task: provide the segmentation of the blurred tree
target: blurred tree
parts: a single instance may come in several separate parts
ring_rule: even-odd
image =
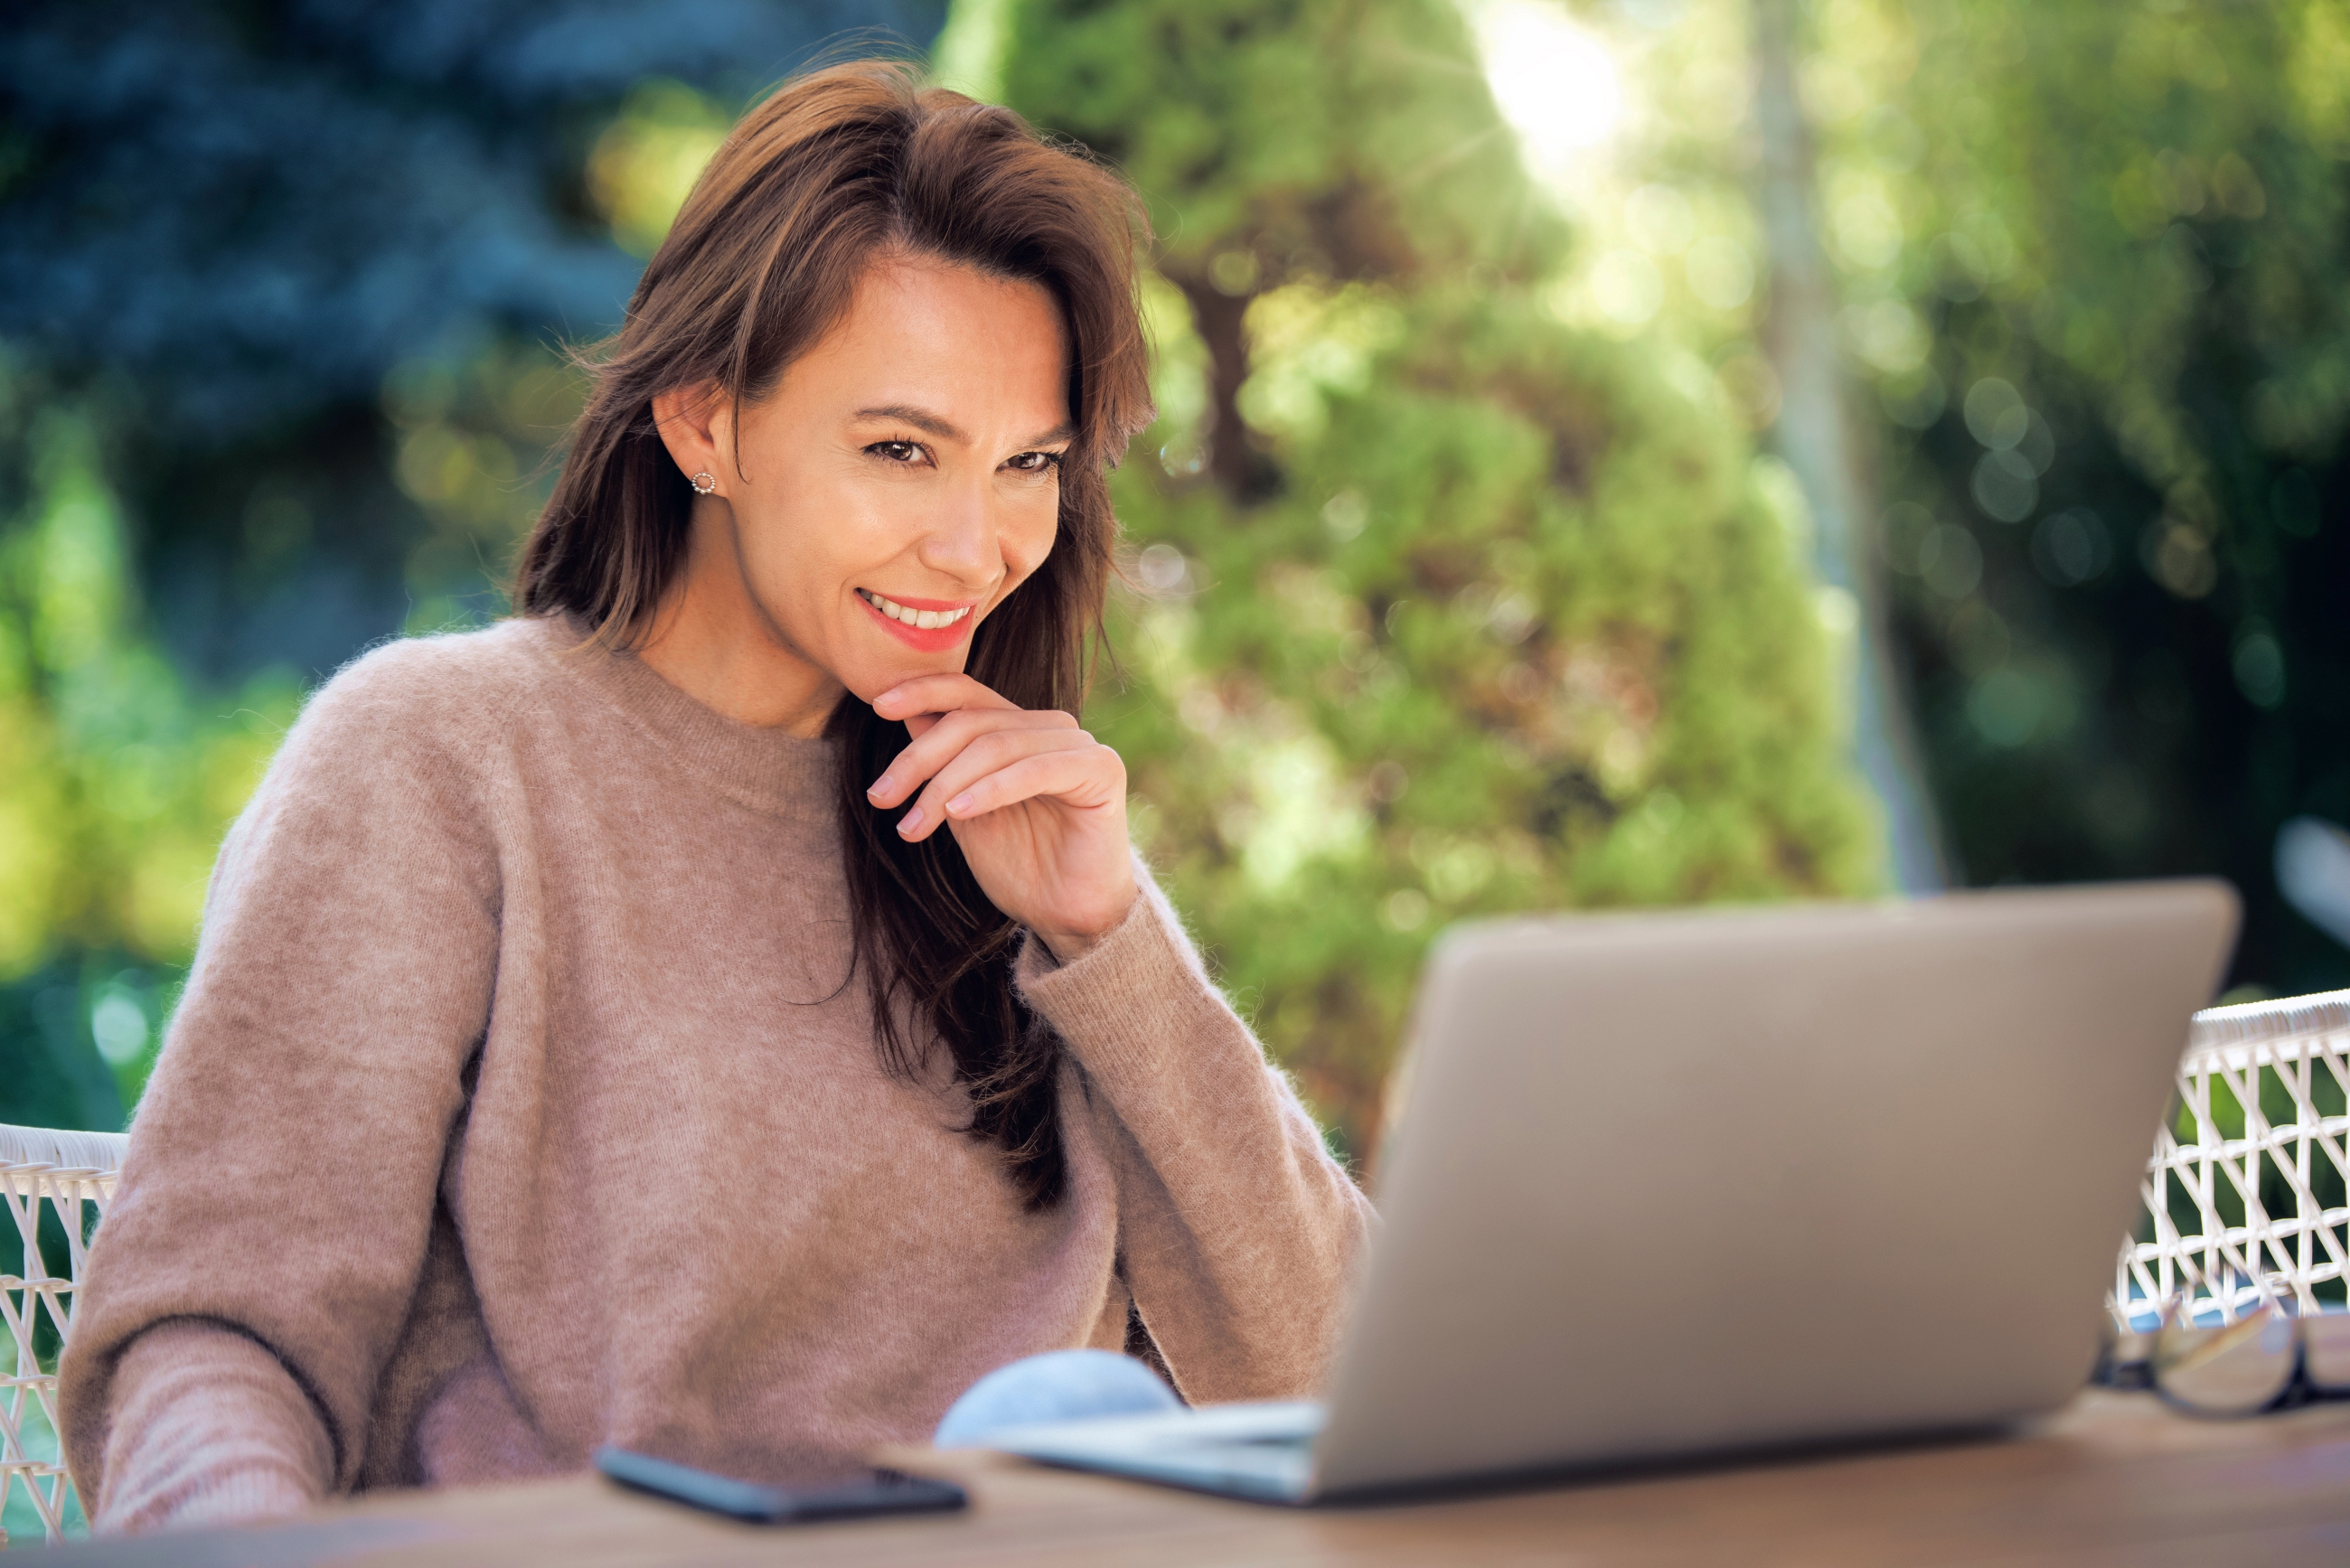
[[[1019,5],[1003,14],[1001,95],[1117,162],[1146,195],[1163,242],[1158,270],[1184,293],[1209,358],[1210,417],[1202,431],[1202,460],[1229,495],[1253,500],[1274,479],[1235,405],[1248,371],[1243,318],[1251,300],[1290,278],[1400,280],[1479,266],[1522,279],[1537,273],[1564,240],[1562,223],[1525,182],[1454,9],[1443,0],[1380,5],[1214,0],[1206,5]]]
[[[211,859],[223,824],[243,803],[294,707],[298,689],[282,673],[263,672],[216,706],[199,705],[177,672],[137,631],[137,592],[125,569],[120,513],[102,479],[99,438],[88,417],[24,373],[0,374],[0,462],[27,482],[21,510],[0,535],[0,751],[9,761],[0,778],[0,1118],[72,1127],[116,1127],[141,1085],[181,960],[192,935]]]
[[[685,145],[691,174],[735,109],[845,28],[904,48],[931,36],[940,13],[931,0],[281,0],[265,5],[95,0],[13,11],[0,27],[0,336],[72,390],[101,399],[111,467],[152,613],[182,663],[211,679],[235,679],[275,660],[317,675],[407,621],[420,599],[443,618],[480,593],[505,538],[438,514],[528,514],[516,480],[537,465],[568,410],[565,395],[533,378],[555,364],[554,344],[608,331],[633,284],[649,211],[681,184],[647,151]],[[386,395],[409,431],[449,423],[418,451],[387,451]]]
[[[2350,15],[2332,0],[2280,0],[2262,5],[2037,6],[2016,0],[1824,0],[1814,6],[1804,98],[1823,135],[1822,204],[1845,279],[1844,337],[1876,384],[1889,509],[1882,527],[1938,794],[1970,881],[2038,881],[2197,871],[2223,873],[2246,892],[2250,915],[2234,981],[2282,993],[2350,984],[2350,955],[2283,904],[2272,870],[2279,825],[2300,812],[2350,821],[2350,732],[2340,706],[2350,675],[2350,620],[2339,605],[2350,576],[2350,461],[2341,439],[2350,410]]]
[[[937,27],[937,0],[89,0],[0,11],[0,1119],[110,1127],[135,1098],[192,940],[211,855],[307,685],[382,636],[495,614],[508,548],[536,506],[546,453],[577,401],[558,348],[613,325],[644,254],[741,104],[847,28],[858,49],[916,45]]]
[[[1568,246],[1555,208],[1530,183],[1458,12],[1440,0],[1299,0],[1279,5],[990,0],[991,39],[950,36],[947,67],[1122,164],[1149,201],[1165,247],[1147,296],[1161,348],[1161,420],[1118,477],[1119,509],[1139,549],[1118,630],[1129,683],[1097,695],[1093,721],[1129,760],[1143,835],[1267,1036],[1355,1148],[1367,1147],[1421,947],[1444,919],[1501,909],[1850,893],[1879,885],[1878,831],[1843,756],[1831,653],[1807,581],[1808,522],[1783,467],[1757,462],[1704,366],[1631,348],[1559,319],[1546,287]]]

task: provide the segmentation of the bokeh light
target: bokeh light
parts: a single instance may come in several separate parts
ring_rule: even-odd
[[[1471,0],[1465,8],[1496,104],[1520,140],[1531,168],[1545,181],[1569,185],[1585,158],[1607,146],[1621,127],[1626,109],[1625,89],[1615,56],[1601,35],[1574,20],[1562,7],[1537,0]]]

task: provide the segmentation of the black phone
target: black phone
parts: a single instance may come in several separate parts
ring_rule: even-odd
[[[880,1469],[838,1481],[804,1488],[774,1487],[731,1478],[608,1445],[596,1451],[595,1467],[608,1478],[622,1486],[735,1519],[762,1523],[808,1522],[887,1514],[953,1511],[967,1507],[968,1494],[958,1485]]]

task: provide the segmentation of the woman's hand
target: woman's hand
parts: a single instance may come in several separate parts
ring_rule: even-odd
[[[947,823],[982,888],[1000,910],[1035,931],[1064,963],[1079,956],[1125,918],[1137,894],[1128,835],[1125,770],[1116,752],[1096,741],[1066,712],[1024,711],[966,675],[917,677],[880,694],[872,703],[878,716],[903,721],[913,739],[867,792],[876,807],[889,808],[920,793],[897,826],[907,840],[920,842]]]

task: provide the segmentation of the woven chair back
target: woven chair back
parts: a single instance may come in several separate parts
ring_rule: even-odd
[[[2121,1328],[2151,1328],[2166,1308],[2206,1324],[2230,1323],[2272,1297],[2302,1313],[2343,1310],[2350,1236],[2350,991],[2207,1010],[2194,1016],[2169,1116],[2158,1131],[2141,1189],[2142,1206],[2136,1230],[2121,1245],[2110,1305]]]
[[[113,1190],[127,1143],[125,1135],[52,1130],[0,1125],[0,1189],[21,1244],[21,1273],[0,1274],[0,1310],[7,1329],[5,1376],[0,1379],[0,1515],[18,1498],[28,1498],[48,1541],[62,1541],[70,1501],[79,1506],[58,1449],[56,1355],[69,1330],[73,1293],[85,1268],[89,1238]],[[61,1250],[64,1271],[52,1272]]]

